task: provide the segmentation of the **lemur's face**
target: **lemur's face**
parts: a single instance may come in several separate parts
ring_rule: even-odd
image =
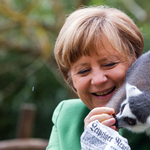
[[[139,122],[137,118],[131,111],[130,106],[129,108],[129,103],[124,103],[121,107],[121,108],[120,112],[116,115],[116,124],[117,128],[125,128],[134,132],[144,132],[148,127],[149,129],[149,126],[147,122],[143,123]]]
[[[142,94],[142,92],[134,86],[133,86],[129,84],[127,84],[126,89],[126,96],[127,94],[126,98],[121,105],[119,113],[116,116],[116,124],[115,124],[117,128],[125,128],[134,132],[143,132],[148,128],[149,128],[150,121],[150,117],[146,118],[147,119],[143,122],[140,122],[137,117],[136,114],[133,114],[131,108],[130,109],[130,104],[129,102],[131,97],[132,97],[132,101],[136,100],[138,96]],[[139,108],[135,108],[136,110],[141,109]],[[135,107],[137,107],[136,105]]]

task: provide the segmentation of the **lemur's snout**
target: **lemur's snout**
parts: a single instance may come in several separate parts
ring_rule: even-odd
[[[116,115],[117,114],[113,114],[113,118],[114,117],[116,121],[114,125],[114,127],[115,125],[118,130],[118,121]]]
[[[117,129],[119,129],[118,126],[118,122],[117,118],[115,118],[116,122],[115,121],[114,127],[115,125]]]

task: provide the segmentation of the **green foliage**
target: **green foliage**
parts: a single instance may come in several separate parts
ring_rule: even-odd
[[[130,10],[124,5],[123,0],[73,0],[71,1],[67,0],[61,1],[63,0],[22,0],[24,1],[16,0],[11,1],[9,0],[0,0],[0,42],[1,46],[0,51],[0,118],[0,140],[16,138],[16,134],[17,130],[19,113],[20,113],[20,108],[23,103],[31,103],[36,105],[36,111],[35,124],[33,130],[33,137],[44,138],[48,139],[51,131],[52,125],[51,117],[54,109],[61,100],[77,97],[66,85],[57,69],[56,63],[54,59],[53,52],[55,41],[67,15],[76,9],[82,4],[87,6],[92,5],[106,5],[120,9],[128,14],[137,24],[143,34],[145,42],[144,52],[148,50],[150,46],[150,17],[149,13],[150,9],[148,1],[143,2],[139,0],[134,1],[141,6],[147,13],[147,17],[145,21],[138,20]]]
[[[16,130],[18,121],[18,113],[20,112],[20,108],[23,103],[34,103],[37,109],[36,114],[35,126],[34,131],[34,137],[38,137],[47,138],[49,137],[50,131],[52,125],[51,118],[52,113],[57,104],[63,99],[67,99],[70,95],[69,91],[60,84],[56,79],[53,73],[49,69],[42,59],[38,58],[38,60],[28,54],[21,55],[15,52],[11,52],[5,56],[6,61],[2,60],[0,64],[5,64],[8,69],[5,73],[0,76],[1,83],[0,88],[1,89],[0,96],[1,100],[0,107],[0,115],[1,121],[0,126],[1,140],[9,138],[15,138],[16,134]],[[12,71],[11,71],[10,67],[13,67]]]

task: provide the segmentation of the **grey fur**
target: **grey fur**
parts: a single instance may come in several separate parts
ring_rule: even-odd
[[[150,92],[146,92],[148,91],[145,92],[137,97],[131,97],[129,100],[129,104],[131,111],[137,118],[141,123],[146,123],[147,119],[150,115]]]

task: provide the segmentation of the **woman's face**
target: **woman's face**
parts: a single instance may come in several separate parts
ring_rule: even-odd
[[[90,52],[90,56],[86,55],[79,58],[71,67],[71,75],[73,83],[78,95],[85,105],[90,109],[92,109],[96,107],[101,107],[106,105],[109,101],[115,92],[123,83],[125,78],[126,72],[130,64],[127,63],[119,53],[114,50],[109,43],[110,42],[104,43],[107,46],[103,47],[101,43],[98,44],[97,49],[97,55],[95,52],[91,47]]]

